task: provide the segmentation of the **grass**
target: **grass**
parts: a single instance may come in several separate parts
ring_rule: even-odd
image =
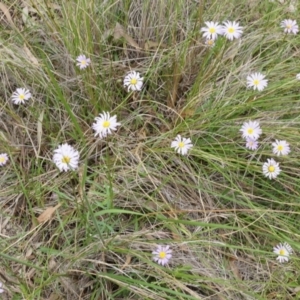
[[[279,25],[286,18],[297,19],[299,11],[291,12],[289,6],[278,1],[215,1],[169,0],[117,1],[107,0],[57,1],[3,1],[0,8],[3,14],[1,21],[0,153],[8,152],[10,163],[0,169],[0,219],[1,251],[0,279],[4,287],[3,299],[209,299],[213,300],[236,299],[299,299],[299,206],[299,83],[296,79],[300,40],[299,35],[284,35]],[[231,42],[221,37],[213,48],[206,47],[199,30],[207,20],[221,21],[237,20],[244,28],[242,39]],[[75,172],[60,173],[52,161],[53,150],[62,143],[69,143],[80,152],[80,166]],[[116,114],[121,125],[117,132],[102,140],[95,138],[91,126],[95,117],[104,110]],[[246,150],[239,130],[244,121],[259,119],[263,132],[257,152]],[[123,86],[123,78],[129,70],[136,70],[144,76],[144,89],[138,93],[127,93]],[[176,134],[191,138],[194,145],[188,156],[180,156],[169,147]],[[159,245],[170,245],[174,253],[167,268],[153,262],[151,253]],[[246,88],[246,76],[254,72],[262,72],[270,82],[262,93]],[[287,241],[296,251],[288,263],[279,264],[272,250],[275,245]],[[271,156],[279,162],[282,171],[276,180],[270,180],[262,175],[262,164]],[[12,105],[11,94],[19,87],[26,87],[34,95],[25,106]],[[287,157],[273,157],[271,144],[276,139],[290,142],[292,153]],[[74,61],[80,53],[92,59],[91,67],[80,71]],[[39,222],[38,216],[55,206],[54,214],[46,222]]]

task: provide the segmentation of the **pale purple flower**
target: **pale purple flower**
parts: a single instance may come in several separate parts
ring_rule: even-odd
[[[91,62],[90,58],[88,58],[84,55],[80,55],[76,58],[77,64],[75,65],[79,66],[80,69],[84,69],[88,67]]]
[[[299,30],[298,27],[297,22],[294,20],[288,19],[286,19],[282,21],[280,25],[283,29],[284,27],[284,32],[287,33],[297,34]]]
[[[255,139],[248,137],[246,139],[246,148],[252,150],[256,150],[258,147],[258,141]]]
[[[159,245],[156,249],[156,250],[152,252],[153,256],[153,260],[159,264],[160,264],[163,266],[164,266],[168,263],[172,256],[172,251],[169,246],[163,246]]]
[[[1,153],[0,156],[0,166],[3,166],[8,162],[9,158],[7,153]]]

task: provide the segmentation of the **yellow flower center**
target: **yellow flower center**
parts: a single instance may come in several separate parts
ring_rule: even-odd
[[[1,156],[0,159],[0,163],[4,163],[5,161],[5,157]]]
[[[111,123],[107,120],[103,122],[103,127],[105,128],[109,128],[110,124]]]
[[[275,171],[275,167],[273,166],[269,166],[268,169],[268,171],[272,173],[273,172]]]
[[[229,33],[234,33],[235,31],[236,30],[232,27],[228,28],[228,30]]]
[[[209,28],[209,32],[212,34],[216,32],[216,29],[214,28]]]
[[[260,81],[257,79],[256,78],[253,82],[253,84],[257,86],[258,84],[259,86]]]
[[[289,24],[285,26],[288,28],[286,29],[291,29],[292,27],[293,26]]]
[[[69,164],[71,159],[70,158],[69,156],[63,156],[62,161],[62,163]]]
[[[284,147],[282,145],[278,145],[277,147],[278,151],[282,151]]]
[[[247,131],[248,134],[253,134],[254,131],[253,128],[249,128]]]
[[[137,79],[136,78],[132,78],[130,81],[130,84],[135,85],[137,84]]]
[[[20,94],[19,97],[20,100],[24,100],[25,96],[24,94]]]
[[[178,145],[179,148],[183,148],[185,146],[184,142],[179,142]]]
[[[284,255],[282,256],[286,255],[286,251],[284,249],[280,249],[279,251],[279,255]]]
[[[81,63],[84,67],[86,64],[86,60],[82,60]]]
[[[214,42],[213,40],[207,40],[207,45],[211,46],[215,43]]]
[[[166,252],[162,251],[159,253],[159,257],[160,259],[164,259],[166,256]]]

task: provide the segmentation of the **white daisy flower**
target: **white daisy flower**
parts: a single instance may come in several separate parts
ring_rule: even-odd
[[[273,252],[279,256],[275,259],[277,260],[281,263],[286,262],[289,260],[289,256],[293,251],[290,245],[289,244],[285,242],[285,243],[281,244],[283,243],[278,244],[277,246],[273,248]]]
[[[1,288],[3,287],[3,283],[1,281],[0,283],[0,293],[3,293],[5,291]]]
[[[299,73],[296,75],[296,79],[299,80],[300,80],[300,73]]]
[[[127,87],[128,89],[128,93],[130,90],[135,91],[139,91],[142,89],[143,83],[143,77],[140,77],[140,73],[135,71],[131,71],[125,76],[124,81],[124,87]]]
[[[240,38],[243,32],[242,28],[244,27],[239,26],[239,23],[234,21],[235,22],[227,21],[226,21],[222,23],[224,24],[222,27],[222,33],[227,39],[231,40]]]
[[[199,30],[202,32],[204,32],[203,35],[206,39],[211,40],[216,40],[218,34],[222,34],[222,26],[220,25],[216,22],[205,22],[205,25],[208,27],[203,27]]]
[[[156,250],[152,252],[153,256],[153,260],[159,264],[160,264],[163,266],[164,266],[168,263],[172,256],[172,251],[169,246],[158,246]]]
[[[245,138],[253,138],[251,139],[257,140],[262,132],[258,121],[250,121],[248,122],[244,122],[241,129],[240,130],[242,133],[242,137]]]
[[[291,152],[289,144],[284,140],[278,141],[280,140],[276,140],[276,141],[272,143],[273,149],[273,153],[277,155],[278,156],[283,155],[287,155]]]
[[[284,32],[287,33],[297,34],[298,30],[299,31],[297,23],[295,20],[287,19],[286,19],[282,21],[280,25],[283,29],[284,27]]]
[[[77,64],[75,65],[79,66],[80,69],[84,69],[88,67],[89,66],[91,62],[90,58],[88,58],[84,55],[80,55],[76,58]]]
[[[1,153],[0,156],[0,166],[4,166],[7,162],[9,159],[8,154],[6,153]]]
[[[281,170],[278,163],[272,158],[271,159],[267,159],[267,162],[264,163],[262,168],[263,172],[264,175],[270,179],[274,179],[275,178],[280,174]]]
[[[249,88],[253,87],[254,90],[262,91],[268,84],[268,80],[264,79],[265,77],[265,75],[263,75],[260,73],[254,73],[248,76],[247,77],[247,87]]]
[[[100,138],[103,138],[112,133],[112,131],[113,131],[117,130],[117,126],[119,126],[122,124],[117,122],[117,118],[115,114],[115,116],[110,116],[110,113],[106,112],[101,113],[98,118],[97,116],[95,119],[96,122],[92,124],[92,128],[95,132],[95,136],[99,135]]]
[[[17,88],[15,92],[12,95],[12,101],[13,103],[18,105],[20,104],[24,104],[27,99],[28,101],[31,97],[32,96],[29,90],[27,90],[24,88]]]
[[[76,150],[71,146],[67,144],[64,144],[59,146],[55,151],[54,149],[53,161],[62,173],[62,171],[74,170],[78,168],[79,158],[79,152]]]
[[[246,137],[246,148],[252,150],[256,150],[258,148],[258,144],[257,140],[249,137]]]
[[[193,147],[193,143],[192,145],[190,138],[182,138],[181,135],[177,135],[174,141],[172,141],[171,146],[171,148],[175,148],[176,149],[174,150],[183,155],[187,154],[187,152]]]

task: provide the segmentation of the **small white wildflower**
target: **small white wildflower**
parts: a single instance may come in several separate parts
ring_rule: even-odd
[[[120,126],[121,124],[117,122],[117,118],[116,115],[112,116],[110,116],[110,113],[106,112],[104,112],[95,118],[95,123],[92,124],[92,128],[95,132],[95,136],[99,135],[100,138],[103,138],[112,133],[112,131],[113,131],[117,130],[117,126]]]
[[[283,155],[287,155],[291,152],[289,144],[284,140],[278,141],[280,140],[276,140],[276,141],[272,143],[273,149],[273,153],[277,155],[278,156]]]
[[[62,171],[74,170],[78,168],[79,158],[79,152],[76,150],[71,146],[67,144],[64,144],[59,146],[55,151],[54,149],[53,161],[62,173]]]
[[[3,166],[8,162],[9,158],[7,153],[1,153],[0,156],[0,166]]]
[[[206,39],[211,40],[216,40],[217,36],[220,34],[222,34],[222,26],[220,25],[216,22],[205,22],[205,25],[208,27],[203,27],[199,30],[202,32],[204,32],[203,35]]]
[[[172,251],[169,246],[158,246],[156,250],[152,252],[153,256],[153,260],[159,264],[160,264],[163,266],[164,266],[168,263],[172,256]]]
[[[299,80],[300,80],[300,73],[299,73],[296,75],[296,79]]]
[[[287,19],[286,19],[282,21],[280,25],[283,29],[284,27],[284,32],[287,33],[297,34],[298,30],[299,31],[297,23],[295,20]]]
[[[262,168],[263,170],[263,174],[270,179],[274,179],[280,174],[281,170],[278,163],[272,158],[271,159],[267,159],[267,162],[264,163]]]
[[[254,90],[262,91],[268,84],[268,80],[264,79],[265,77],[265,75],[263,75],[260,73],[254,73],[248,76],[247,77],[247,87],[249,88],[253,87]]]
[[[125,76],[123,84],[125,85],[123,86],[128,88],[128,93],[130,90],[135,91],[139,91],[142,89],[143,83],[143,77],[140,77],[140,73],[135,71],[131,71]]]
[[[17,105],[22,104],[26,103],[24,102],[30,99],[32,95],[31,95],[30,91],[25,89],[26,88],[17,88],[15,92],[12,95],[12,102]]]
[[[76,58],[77,64],[75,65],[79,66],[80,69],[84,69],[88,67],[89,66],[91,62],[90,58],[88,58],[84,55],[80,55]]]
[[[175,148],[176,149],[174,150],[183,155],[187,154],[188,150],[193,147],[193,144],[191,142],[190,138],[182,138],[181,135],[177,135],[174,141],[172,141],[171,146],[171,148]]]
[[[242,133],[242,137],[245,138],[253,138],[251,139],[257,140],[262,132],[258,121],[250,121],[248,122],[244,122],[241,129],[240,130]]]
[[[246,140],[246,148],[252,150],[256,150],[258,148],[258,144],[257,140],[253,139],[254,138],[247,137]]]
[[[0,282],[0,293],[3,293],[4,291],[4,289],[2,289],[3,285],[3,284],[4,283]]]
[[[285,242],[285,243],[281,244],[283,243],[278,244],[277,246],[273,248],[273,252],[279,256],[275,259],[277,260],[281,263],[286,262],[289,260],[289,256],[293,251],[290,245],[289,244]]]
[[[227,39],[231,40],[240,38],[243,32],[242,28],[244,27],[239,26],[239,23],[234,21],[235,22],[227,21],[226,21],[222,23],[224,24],[222,27],[222,33]]]

